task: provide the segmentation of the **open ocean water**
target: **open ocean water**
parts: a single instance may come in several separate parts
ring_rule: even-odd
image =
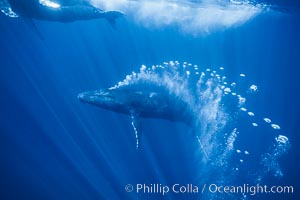
[[[0,200],[17,199],[80,199],[257,199],[299,199],[299,177],[300,89],[300,5],[295,1],[178,1],[131,1],[127,0],[107,1],[94,0],[88,3],[105,10],[120,10],[126,14],[117,19],[114,26],[105,19],[96,19],[66,23],[32,19],[25,15],[14,18],[0,14]],[[120,114],[83,103],[77,98],[79,93],[113,87],[117,90],[137,86],[142,92],[158,86],[163,87],[164,96],[157,105],[163,105],[168,100],[187,104],[192,118],[185,123],[154,118],[148,119]],[[136,134],[132,126],[132,118],[141,125]],[[139,136],[139,149],[136,148],[136,136]],[[170,112],[178,108],[175,104]],[[264,192],[259,186],[268,188]],[[184,114],[178,111],[175,116]],[[242,191],[234,190],[239,186]],[[122,98],[131,98],[126,95]]]

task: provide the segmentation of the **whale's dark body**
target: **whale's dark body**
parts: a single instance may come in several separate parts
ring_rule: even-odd
[[[174,94],[170,94],[167,90],[158,87],[145,87],[141,86],[137,87],[128,86],[130,87],[125,87],[93,91],[83,92],[78,95],[79,100],[85,103],[91,104],[104,109],[131,116],[132,121],[132,125],[135,133],[136,139],[136,148],[140,148],[140,127],[139,118],[154,118],[163,119],[171,121],[176,121],[183,122],[190,125],[193,120],[192,113],[189,105],[181,99]]]
[[[79,94],[78,97],[82,102],[88,103],[105,109],[124,114],[129,115],[133,114],[139,117],[146,118],[157,118],[164,119],[172,121],[180,121],[189,124],[192,118],[191,112],[189,108],[188,104],[176,97],[175,95],[169,94],[169,92],[165,90],[156,88],[140,88],[124,87],[126,88],[107,89],[95,91],[90,91]]]
[[[41,20],[51,21],[66,22],[71,22],[81,20],[88,20],[93,19],[104,18],[112,22],[117,18],[123,15],[123,13],[116,11],[110,11],[106,12],[91,5],[87,1],[77,0],[73,1],[69,0],[46,0],[42,4],[40,0],[7,0],[10,5],[12,10],[19,15],[30,18]]]

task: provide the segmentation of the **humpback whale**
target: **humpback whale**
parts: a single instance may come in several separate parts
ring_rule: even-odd
[[[103,109],[131,116],[132,121],[131,124],[135,133],[136,143],[136,148],[140,147],[140,128],[139,118],[154,118],[186,123],[190,128],[190,133],[196,137],[203,163],[212,162],[217,165],[223,166],[233,149],[236,138],[238,133],[236,117],[246,114],[253,120],[252,127],[258,127],[254,113],[248,110],[245,106],[246,98],[237,92],[239,88],[235,82],[228,84],[226,76],[222,75],[223,67],[219,67],[220,71],[212,70],[210,68],[202,69],[197,66],[186,62],[171,61],[158,65],[153,65],[149,67],[142,65],[139,72],[133,72],[127,75],[125,79],[119,82],[114,86],[107,89],[89,91],[78,94],[78,98],[81,102],[93,105]],[[274,129],[281,129],[277,124],[271,124],[269,117],[262,120]],[[250,91],[256,91],[258,86],[251,84]],[[241,79],[245,78],[245,74],[240,74]],[[248,95],[253,93],[246,90]],[[277,140],[281,143],[281,138]]]
[[[182,101],[175,96],[171,94],[163,88],[152,87],[145,87],[138,85],[140,87],[134,87],[137,85],[132,85],[128,87],[123,87],[111,88],[100,90],[83,92],[78,95],[78,99],[82,102],[86,103],[108,110],[127,115],[131,116],[132,122],[131,124],[133,128],[135,134],[136,140],[136,148],[140,148],[140,127],[139,118],[155,118],[181,122],[188,124],[192,121],[192,116],[188,104]]]
[[[86,20],[102,18],[106,19],[112,24],[114,24],[116,18],[120,17],[124,15],[121,11],[105,11],[95,7],[90,4],[86,1],[82,1],[52,0],[1,0],[3,1],[2,5],[11,6],[5,10],[13,12],[17,15],[35,19],[42,20],[50,21],[67,22],[71,22],[81,20]],[[9,16],[13,16],[7,12],[5,13]]]
[[[179,80],[171,80],[172,78],[176,77],[172,68],[166,68],[162,74],[158,73],[159,70],[148,69],[143,65],[140,70],[142,70],[137,75],[134,71],[132,75],[127,75],[125,80],[123,82],[119,82],[116,86],[106,89],[83,92],[78,94],[78,98],[81,102],[86,103],[108,110],[131,116],[132,124],[136,137],[136,147],[139,148],[139,133],[140,131],[139,118],[154,118],[167,120],[177,122],[182,122],[188,125],[192,125],[195,120],[195,116],[193,112],[193,100],[188,97],[192,96],[185,91],[188,91],[186,83]],[[169,75],[167,69],[171,70]],[[167,84],[172,83],[171,86]]]
[[[142,66],[139,72],[133,72],[127,75],[125,79],[119,82],[111,88],[99,90],[83,92],[78,94],[78,98],[81,102],[119,113],[132,116],[132,124],[136,138],[136,147],[139,148],[139,135],[138,118],[157,118],[187,123],[191,128],[186,129],[186,137],[195,136],[196,141],[194,147],[196,151],[191,153],[196,156],[196,164],[199,160],[201,174],[208,174],[208,178],[213,174],[217,174],[216,178],[222,177],[222,181],[226,178],[237,178],[243,173],[245,168],[239,169],[247,163],[247,157],[251,151],[251,142],[256,143],[258,138],[253,136],[259,128],[257,136],[266,131],[269,125],[276,132],[280,130],[280,126],[272,123],[270,118],[261,118],[256,116],[246,105],[246,97],[257,90],[257,86],[252,84],[248,84],[247,89],[234,82],[230,82],[223,73],[224,68],[220,67],[219,69],[201,68],[186,62],[181,63],[171,61],[158,65],[154,65],[150,67]],[[289,138],[279,132],[272,143],[271,149],[255,158],[256,152],[253,156],[250,161],[256,161],[260,163],[259,168],[254,168],[254,173],[246,171],[246,176],[252,174],[254,181],[261,180],[267,175],[269,178],[270,172],[277,176],[283,176],[279,164],[279,158],[286,154],[290,146]],[[243,146],[235,142],[241,133],[245,138],[245,133],[249,135],[249,145]],[[245,80],[247,75],[240,73],[240,79]],[[243,118],[248,115],[248,120],[240,120],[239,115]],[[264,123],[268,126],[259,126]],[[257,152],[256,146],[253,150]],[[238,160],[241,162],[232,162]]]
[[[157,118],[166,120],[183,122],[189,124],[192,117],[189,110],[189,105],[182,101],[175,98],[175,96],[169,94],[168,92],[161,88],[144,88],[127,87],[123,88],[111,88],[102,90],[83,92],[78,95],[79,100],[83,102],[97,106],[101,108],[124,114],[138,117],[147,118]]]

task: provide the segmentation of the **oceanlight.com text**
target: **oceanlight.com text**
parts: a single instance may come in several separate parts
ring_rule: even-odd
[[[293,194],[294,190],[294,186],[272,186],[256,184],[256,185],[245,184],[239,185],[230,185],[208,184],[197,185],[193,184],[180,184],[176,183],[171,185],[167,185],[155,183],[153,184],[137,184],[133,185],[128,183],[125,187],[125,192],[134,192],[138,194],[159,194],[164,196],[169,193],[178,194],[195,194],[210,193],[215,194],[213,193],[226,194],[240,194],[249,195],[253,196],[257,194]]]
[[[236,193],[253,195],[260,194],[291,194],[295,191],[294,190],[293,186],[272,186],[262,185],[258,184],[254,185],[245,184],[237,186],[226,186],[214,184],[210,184],[208,185],[204,184],[204,188],[203,191],[205,191],[207,186],[207,190],[211,193],[227,193],[234,194]]]

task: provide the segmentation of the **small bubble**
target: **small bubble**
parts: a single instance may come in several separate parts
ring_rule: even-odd
[[[246,112],[247,110],[247,109],[243,107],[241,108],[240,109],[240,110]]]
[[[245,156],[246,155],[247,155],[251,154],[247,151],[244,151]]]
[[[240,77],[245,77],[247,75],[244,74],[240,74]]]
[[[264,121],[267,123],[271,123],[271,119],[267,118],[264,118]]]
[[[141,73],[142,72],[146,70],[146,66],[144,65],[142,65],[140,69]]]
[[[227,87],[227,88],[224,89],[224,92],[229,93],[231,92],[231,89]]]
[[[246,98],[242,97],[239,95],[238,94],[239,104],[244,104],[246,102]]]
[[[224,68],[222,67],[218,68],[221,70],[224,70]]]
[[[243,161],[244,160],[240,159],[240,162],[243,163]]]
[[[252,123],[253,126],[256,127],[259,125],[256,123]]]
[[[258,89],[259,88],[255,85],[251,85],[249,89],[251,92],[256,92]]]
[[[237,153],[241,153],[241,150],[237,149],[236,151]]]
[[[249,117],[250,116],[254,116],[254,113],[252,112],[248,112]]]
[[[287,137],[283,135],[280,135],[274,139],[279,143],[286,144],[288,142],[288,138]]]
[[[279,130],[280,128],[280,126],[276,124],[271,124],[271,127],[274,129]]]

